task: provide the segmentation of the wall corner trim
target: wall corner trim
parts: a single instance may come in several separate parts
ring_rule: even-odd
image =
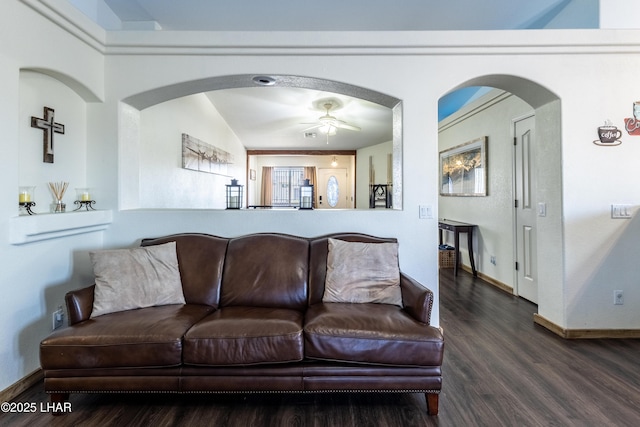
[[[15,399],[22,393],[39,382],[43,380],[44,374],[41,368],[39,368],[34,371],[0,392],[0,402],[9,402]]]
[[[640,329],[565,329],[543,317],[536,313],[533,314],[533,322],[566,339],[635,339],[640,338]]]

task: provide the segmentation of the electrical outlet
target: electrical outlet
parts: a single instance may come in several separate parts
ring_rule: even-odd
[[[62,306],[59,306],[57,310],[52,313],[52,329],[55,330],[62,327],[64,322],[64,312]]]
[[[497,265],[496,258],[495,254],[494,256],[493,254],[490,258],[490,260],[491,264],[496,265]]]
[[[623,291],[621,290],[614,290],[614,305],[623,305],[624,303],[624,298]]]

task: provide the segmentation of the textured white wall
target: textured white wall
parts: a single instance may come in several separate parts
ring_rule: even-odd
[[[640,28],[640,3],[636,0],[599,0],[600,16],[600,24],[599,28],[604,29],[636,29]]]
[[[241,143],[205,95],[201,93],[165,102],[143,110],[140,117],[141,130],[139,158],[140,182],[140,208],[165,208],[222,209],[226,208],[226,186],[232,178],[238,179],[240,185],[246,185],[246,151]],[[219,148],[233,155],[235,163],[228,165],[225,175],[205,173],[182,168],[182,137],[183,133]]]

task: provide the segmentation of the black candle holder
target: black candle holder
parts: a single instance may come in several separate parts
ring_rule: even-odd
[[[79,206],[74,210],[74,212],[80,210],[84,206],[87,211],[91,210],[95,210],[92,205],[96,203],[94,200],[78,200],[74,201],[74,204]]]
[[[34,202],[19,202],[19,206],[25,208],[26,212],[30,215],[34,215],[36,213],[31,210],[31,207],[35,206],[37,204]]]

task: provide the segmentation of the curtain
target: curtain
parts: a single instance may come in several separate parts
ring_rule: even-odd
[[[272,203],[272,173],[273,167],[262,167],[262,178],[260,198],[260,204],[264,206],[270,206]]]
[[[304,179],[309,179],[309,183],[314,186],[314,195],[313,206],[315,209],[318,205],[317,200],[318,200],[317,181],[318,182],[316,168],[315,166],[304,166]]]

